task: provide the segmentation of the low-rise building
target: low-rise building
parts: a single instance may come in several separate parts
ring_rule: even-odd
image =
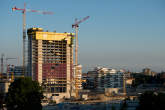
[[[143,74],[151,76],[155,76],[156,74],[157,73],[153,71],[149,68],[144,68],[142,72],[143,72]]]
[[[6,94],[8,91],[10,84],[11,84],[10,81],[5,80],[1,80],[0,83],[0,93]]]
[[[104,92],[105,90],[105,88],[119,88],[119,89],[123,88],[123,78],[124,72],[115,70],[115,69],[104,68],[96,67],[93,71],[89,71],[87,74],[86,84],[86,88],[89,89],[97,91]]]
[[[8,65],[7,69],[8,67],[7,72],[7,73],[10,79],[11,78],[13,77],[15,80],[15,78],[19,78],[24,76],[23,71],[23,67],[21,66]],[[13,76],[12,77],[12,75],[13,75]]]

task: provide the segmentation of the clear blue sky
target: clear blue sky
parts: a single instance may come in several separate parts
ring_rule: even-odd
[[[41,27],[45,30],[61,32],[74,32],[71,26],[75,18],[81,19],[86,16],[90,15],[90,19],[80,24],[79,39],[79,61],[83,66],[84,71],[96,66],[100,66],[117,68],[124,68],[129,69],[133,71],[141,71],[141,69],[145,67],[149,67],[153,70],[158,71],[165,70],[165,4],[165,0],[0,0],[0,54],[4,52],[7,57],[15,57],[19,56],[21,63],[22,49],[22,14],[19,12],[12,12],[11,9],[14,5],[22,9],[25,1],[27,4],[27,8],[32,9],[48,11],[54,12],[54,15],[42,15],[34,13],[27,13],[27,28],[34,27]]]

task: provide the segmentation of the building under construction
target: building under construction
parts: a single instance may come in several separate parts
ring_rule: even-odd
[[[65,97],[70,97],[71,90],[70,89],[72,82],[73,74],[72,76],[73,70],[72,72],[73,66],[73,37],[74,37],[73,33],[65,33],[47,32],[43,32],[43,28],[31,28],[27,30],[28,38],[28,71],[26,75],[32,77],[32,79],[37,81],[45,87],[45,92],[48,93],[52,94],[56,96]]]

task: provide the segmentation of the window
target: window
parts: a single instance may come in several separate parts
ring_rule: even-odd
[[[53,67],[52,65],[51,69],[55,69],[54,65]]]

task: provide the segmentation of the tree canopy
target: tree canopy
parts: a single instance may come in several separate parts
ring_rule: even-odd
[[[146,92],[139,97],[139,102],[140,100],[139,105],[139,107],[138,105],[137,110],[165,110],[165,94],[163,93],[158,93],[150,91],[148,91]]]
[[[39,86],[39,83],[35,81],[32,81],[31,78],[21,78],[16,80],[12,83],[11,84],[9,88],[9,90],[6,97],[6,105],[8,110],[42,110],[41,99],[42,101],[43,95],[41,86]]]
[[[162,84],[163,82],[161,78],[160,79],[160,75],[154,76],[150,76],[146,75],[143,73],[137,73],[139,74],[135,74],[131,75],[134,76],[132,77],[136,79],[133,81],[132,87],[136,87],[141,84]]]

